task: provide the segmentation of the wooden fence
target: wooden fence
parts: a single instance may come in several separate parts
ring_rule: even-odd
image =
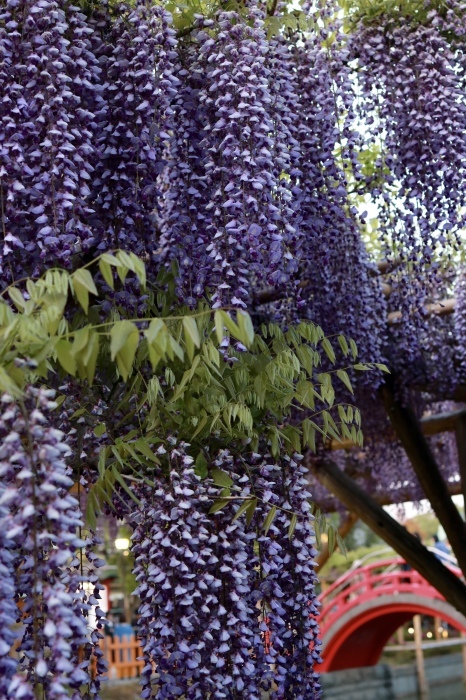
[[[140,642],[135,635],[125,635],[120,638],[115,636],[113,641],[111,637],[107,636],[101,641],[100,645],[108,665],[108,676],[109,680],[134,678],[139,677],[145,662],[141,659],[142,653]]]

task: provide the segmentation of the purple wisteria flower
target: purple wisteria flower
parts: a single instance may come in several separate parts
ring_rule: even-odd
[[[5,639],[13,640],[8,634],[11,624],[11,592],[8,582],[13,586],[14,601],[21,601],[21,607],[16,609],[16,621],[22,626],[17,670],[8,663],[3,681],[6,699],[34,698],[39,688],[43,688],[47,697],[53,700],[72,698],[98,698],[98,682],[91,679],[90,659],[97,630],[89,636],[87,617],[95,602],[90,600],[84,584],[97,582],[94,575],[86,576],[84,549],[88,543],[79,536],[83,524],[77,501],[68,491],[73,484],[65,460],[69,453],[61,432],[48,425],[48,417],[55,406],[53,391],[29,387],[21,405],[6,394],[1,400],[0,432],[2,444],[0,448],[0,473],[3,487],[0,498],[2,532],[6,540],[5,561],[11,574],[6,580],[5,601],[2,605],[5,614],[9,613],[6,623]],[[87,557],[95,565],[95,555],[89,552]]]

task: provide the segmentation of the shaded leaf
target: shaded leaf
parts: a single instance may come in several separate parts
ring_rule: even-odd
[[[226,500],[223,500],[219,499],[221,500],[216,500],[212,505],[209,510],[209,514],[212,514],[220,510],[227,505],[230,501]]]
[[[234,483],[230,476],[226,472],[218,468],[214,468],[210,470],[210,475],[215,485],[225,487],[231,487]]]
[[[263,528],[266,536],[271,526],[276,514],[277,509],[275,505],[273,505],[269,511],[264,521]]]
[[[291,541],[292,538],[296,527],[297,521],[297,515],[293,514],[291,518],[289,527],[288,532],[288,536]]]

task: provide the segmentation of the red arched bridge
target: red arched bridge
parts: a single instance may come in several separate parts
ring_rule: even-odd
[[[319,598],[321,603],[320,625],[323,648],[323,663],[318,670],[324,672],[373,665],[377,663],[387,642],[397,629],[417,614],[439,617],[457,630],[466,631],[466,618],[454,608],[417,571],[401,569],[405,562],[399,557],[393,557],[362,565],[349,571],[322,593]],[[460,576],[460,570],[449,564],[451,569]]]

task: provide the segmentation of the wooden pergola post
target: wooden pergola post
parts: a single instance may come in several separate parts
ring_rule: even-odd
[[[381,389],[381,393],[387,413],[394,429],[410,460],[425,496],[429,500],[436,515],[443,527],[462,571],[466,576],[466,525],[452,500],[434,455],[421,429],[419,422],[410,407],[403,405],[395,394],[393,377],[391,375],[385,382]]]
[[[362,520],[428,581],[433,586],[460,612],[466,616],[466,585],[452,572],[439,561],[425,546],[404,527],[394,519],[373,499],[369,496],[349,477],[328,459],[323,459],[313,468],[312,472],[322,485],[334,495]]]

